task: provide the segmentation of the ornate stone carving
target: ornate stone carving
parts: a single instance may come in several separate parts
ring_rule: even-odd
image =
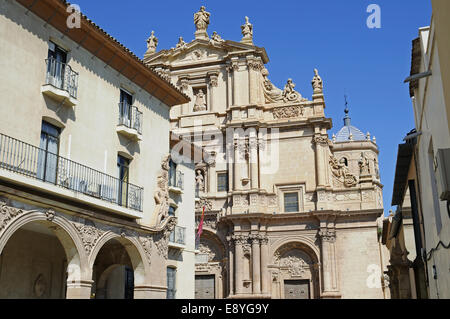
[[[195,177],[196,183],[196,189],[199,191],[204,191],[204,179],[202,170],[197,170],[196,173],[196,179]]]
[[[196,13],[194,15],[194,21],[196,28],[195,37],[197,38],[203,38],[203,39],[208,37],[207,33],[207,29],[210,23],[210,13],[205,11],[206,10],[205,6],[201,6],[200,10]]]
[[[327,242],[335,242],[336,240],[336,234],[334,229],[330,229],[326,228],[328,229],[323,229],[319,230],[318,235],[321,240]]]
[[[196,211],[202,211],[203,207],[205,207],[205,211],[211,211],[212,209],[212,202],[209,200],[205,198],[201,198],[200,201],[197,202],[195,206],[196,207]]]
[[[353,187],[357,185],[358,183],[356,176],[350,173],[347,166],[343,163],[339,163],[335,156],[331,154],[329,161],[333,175],[344,184],[345,187]]]
[[[297,106],[290,106],[278,108],[274,108],[272,112],[275,120],[276,119],[296,118],[304,115],[304,107],[300,105],[295,105]]]
[[[295,86],[297,86],[293,83],[292,79],[288,79],[283,91],[282,96],[285,103],[298,101],[302,98],[300,94],[294,90]]]
[[[249,68],[250,69],[256,71],[261,71],[264,67],[264,66],[260,60],[259,60],[252,59],[248,60],[247,64]]]
[[[157,47],[158,43],[158,39],[154,34],[154,30],[153,32],[152,30],[151,35],[147,40],[147,50],[146,55],[152,54],[156,52]]]
[[[242,33],[243,37],[241,41],[243,43],[253,45],[253,26],[249,21],[249,19],[246,15],[245,20],[246,20],[245,24],[241,26]]]
[[[211,42],[213,44],[218,43],[222,43],[226,41],[224,40],[223,40],[219,34],[215,31],[214,31],[211,37],[210,43]]]
[[[56,214],[54,210],[52,209],[50,209],[45,212],[47,220],[51,222],[54,220]]]
[[[153,241],[152,237],[149,237],[139,236],[139,240],[145,252],[148,262],[151,263],[151,259],[152,243]]]
[[[156,225],[160,225],[168,216],[169,206],[169,194],[168,185],[169,165],[170,155],[166,155],[163,160],[161,164],[161,172],[157,180],[157,189],[154,194],[154,198],[156,206],[155,207],[154,213],[157,217],[157,221]]]
[[[94,226],[84,224],[74,223],[74,225],[78,231],[80,235],[82,241],[87,254],[88,256],[91,252],[99,238],[103,235],[103,231]]]
[[[314,144],[319,145],[324,145],[324,146],[329,144],[329,140],[327,136],[314,136],[313,141]]]
[[[205,111],[207,109],[206,102],[206,97],[202,89],[201,88],[195,96],[195,100],[193,112]]]
[[[312,81],[313,91],[315,94],[322,93],[323,91],[323,82],[321,78],[318,73],[318,71],[319,70],[315,69],[314,70],[315,75]]]
[[[8,223],[13,219],[19,215],[23,213],[23,210],[8,206],[7,206],[5,202],[0,202],[0,231],[4,228],[5,228]]]
[[[161,256],[165,259],[169,258],[168,257],[168,246],[170,233],[173,231],[177,223],[177,218],[171,217],[165,226],[164,229],[155,235],[153,241],[155,245],[160,256]]]
[[[200,243],[198,250],[203,254],[209,255],[208,256],[208,262],[212,262],[215,258],[216,257],[216,253],[208,246],[203,243]]]
[[[179,39],[179,41],[176,46],[176,49],[180,49],[182,50],[186,49],[187,43],[182,39],[184,38],[180,36]]]
[[[218,87],[218,76],[219,74],[215,72],[213,73],[209,73],[209,77],[210,85],[213,87]]]
[[[362,151],[361,156],[358,162],[360,169],[360,174],[363,175],[369,175],[370,173],[369,160],[364,152],[363,153]]]

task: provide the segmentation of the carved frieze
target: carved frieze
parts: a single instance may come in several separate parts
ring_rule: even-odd
[[[92,225],[83,224],[77,223],[73,223],[76,229],[77,229],[82,241],[87,254],[89,256],[91,252],[98,240],[102,235],[104,232],[96,227]]]
[[[7,206],[5,202],[0,202],[0,231],[4,228],[5,228],[8,223],[13,219],[19,215],[23,214],[23,210],[8,206]]]
[[[276,108],[274,108],[272,112],[273,114],[274,119],[279,119],[296,118],[300,117],[304,115],[304,107],[300,105],[295,105],[297,106],[291,106]]]

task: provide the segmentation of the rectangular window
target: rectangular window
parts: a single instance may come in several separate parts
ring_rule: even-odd
[[[127,92],[121,89],[120,92],[120,98],[119,109],[120,113],[119,120],[119,124],[124,125],[128,127],[131,127],[131,122],[132,116],[131,112],[133,97]]]
[[[48,56],[47,71],[47,83],[61,89],[64,88],[65,75],[65,71],[67,60],[67,52],[56,45],[52,41],[49,44]]]
[[[228,192],[228,174],[226,173],[218,173],[217,176],[217,191],[220,192]]]
[[[38,163],[37,174],[38,178],[46,182],[56,183],[57,174],[57,170],[59,147],[59,143],[60,129],[44,121],[43,120],[42,125],[40,143],[40,148],[38,156]]]
[[[294,193],[285,193],[284,196],[284,211],[287,212],[299,212],[298,193],[296,192]]]
[[[176,297],[176,269],[174,268],[168,267],[167,270],[167,299],[175,299]]]
[[[118,170],[119,185],[118,190],[118,204],[121,206],[127,207],[128,203],[128,195],[129,173],[129,167],[130,161],[124,157],[119,155],[118,156],[117,164]]]

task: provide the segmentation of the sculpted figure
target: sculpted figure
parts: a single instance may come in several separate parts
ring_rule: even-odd
[[[200,89],[196,96],[196,98],[194,106],[194,112],[203,111],[207,110],[206,109],[206,105],[205,94],[204,94],[202,89]]]
[[[312,85],[313,87],[314,93],[319,93],[323,91],[323,82],[319,74],[317,69],[314,69],[315,76],[314,77],[312,81]]]
[[[153,32],[152,30],[151,35],[147,40],[147,53],[145,54],[150,54],[155,53],[157,48],[158,43],[158,39],[154,34],[154,30]]]
[[[186,43],[183,39],[183,37],[179,37],[179,41],[176,46],[177,50],[178,48],[182,48],[186,47]]]
[[[283,96],[283,100],[285,103],[295,101],[299,99],[300,97],[299,93],[298,93],[294,90],[295,86],[295,85],[292,80],[293,79],[288,79],[287,83],[284,88],[282,96]]]
[[[197,170],[196,181],[196,186],[199,191],[204,191],[204,178],[201,170]]]
[[[370,174],[369,164],[369,160],[364,153],[361,153],[361,156],[358,163],[360,168],[360,171],[361,175],[366,175]]]
[[[253,36],[253,26],[249,21],[249,19],[246,15],[245,20],[246,18],[246,22],[245,24],[241,26],[243,36],[243,40],[247,39],[252,40]]]
[[[210,22],[210,13],[206,11],[205,5],[200,8],[200,11],[194,14],[194,22],[196,26],[196,30],[199,31],[206,31]]]
[[[224,42],[224,41],[219,34],[215,31],[214,31],[211,37],[211,41],[220,43]]]

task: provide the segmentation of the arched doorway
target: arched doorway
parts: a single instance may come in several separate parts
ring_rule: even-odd
[[[80,261],[79,251],[73,240],[74,236],[66,231],[71,228],[58,217],[52,222],[47,219],[44,213],[38,212],[31,212],[7,226],[1,234],[0,261],[0,299],[64,299],[68,294],[67,282],[80,282],[83,273]]]
[[[225,248],[218,237],[209,232],[203,232],[198,248],[200,252],[196,258],[195,289],[195,299],[223,299],[226,294],[227,287],[226,286],[227,279],[226,274],[226,267]]]
[[[273,258],[272,273],[272,297],[282,299],[317,299],[320,297],[319,282],[319,269],[318,258],[312,249],[303,243],[297,242],[292,242],[283,245],[275,251]]]
[[[92,293],[94,298],[99,299],[134,299],[135,295],[135,287],[145,281],[145,274],[143,261],[139,252],[135,245],[127,239],[119,236],[106,236],[100,246],[97,253],[91,257],[95,258],[92,267],[92,274],[93,282]]]

